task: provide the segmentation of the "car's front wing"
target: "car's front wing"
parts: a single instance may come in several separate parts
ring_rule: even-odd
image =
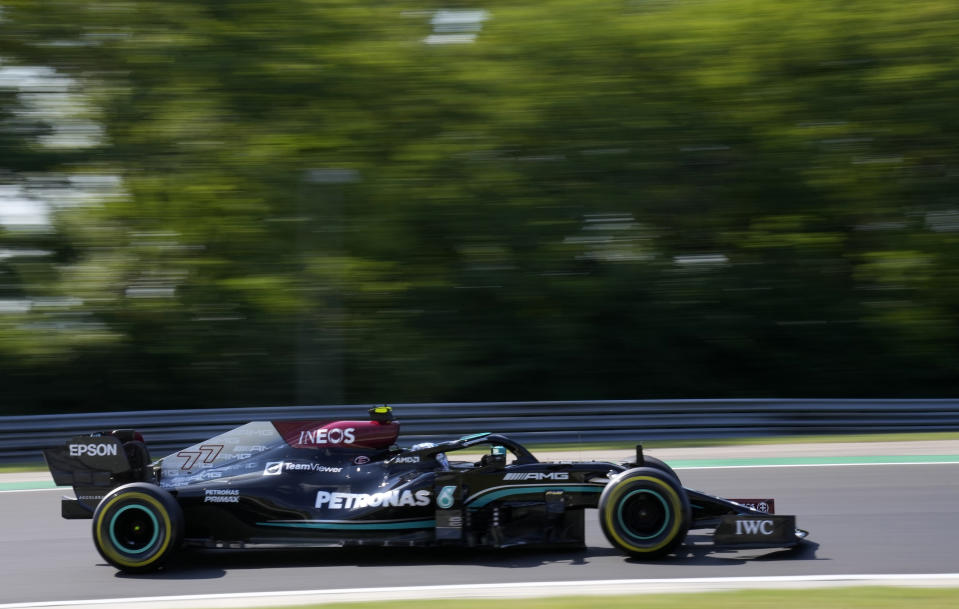
[[[690,529],[714,529],[713,538],[714,546],[718,548],[739,549],[791,547],[797,545],[808,536],[808,532],[797,528],[795,516],[774,514],[774,499],[726,499],[686,488],[692,511],[692,521]]]

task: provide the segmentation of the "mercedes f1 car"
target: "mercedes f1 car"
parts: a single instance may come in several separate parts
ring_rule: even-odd
[[[690,529],[713,529],[713,545],[724,548],[777,548],[798,545],[808,534],[796,528],[794,516],[775,515],[773,499],[729,500],[682,487],[676,472],[660,460],[645,455],[639,445],[633,462],[541,462],[522,445],[502,434],[479,433],[444,442],[398,447],[399,425],[388,406],[370,409],[370,420],[252,422],[152,462],[141,435],[133,430],[117,430],[73,437],[62,446],[43,451],[56,485],[73,486],[75,496],[61,500],[63,518],[93,520],[93,543],[106,562],[127,573],[157,569],[180,547],[346,546],[351,545],[451,545],[500,548],[523,545],[584,547],[584,508],[598,508],[601,529],[612,545],[636,559],[656,559],[677,550]],[[478,446],[482,449],[471,460],[452,460],[453,453]]]

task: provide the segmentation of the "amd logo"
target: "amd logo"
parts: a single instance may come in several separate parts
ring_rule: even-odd
[[[774,534],[773,524],[773,520],[736,520],[736,535],[761,535],[768,536]]]
[[[517,472],[515,473],[507,473],[502,480],[506,481],[531,480],[569,480],[569,472]]]

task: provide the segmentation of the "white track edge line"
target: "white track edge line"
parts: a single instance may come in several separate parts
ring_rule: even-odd
[[[445,598],[453,592],[459,598],[555,596],[568,594],[583,595],[598,595],[636,593],[702,592],[754,588],[825,587],[833,586],[880,585],[932,587],[959,587],[959,573],[935,573],[931,574],[865,574],[727,577],[601,580],[430,585],[370,588],[203,594],[31,602],[0,604],[0,609],[28,609],[48,607],[143,606],[151,607],[200,605],[223,607],[242,607],[275,605],[287,603],[313,604],[373,600],[388,598],[418,599]]]
[[[702,465],[674,466],[673,469],[680,470],[725,469],[744,469],[777,468],[822,467],[848,467],[871,466],[880,466],[884,465],[888,466],[923,465],[959,465],[959,461],[903,461],[901,462],[873,462],[851,463],[822,463],[800,464],[759,464],[727,465]],[[675,461],[682,461],[680,458]]]
[[[5,493],[12,493],[35,492],[42,492],[58,490],[61,492],[69,492],[64,490],[70,487],[52,487],[54,488],[24,489],[16,489],[0,490],[0,494]]]

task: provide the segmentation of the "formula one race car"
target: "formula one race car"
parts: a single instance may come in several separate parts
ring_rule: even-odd
[[[106,561],[122,571],[139,572],[157,568],[177,549],[184,546],[219,547],[390,545],[445,545],[501,547],[524,545],[584,547],[584,508],[598,508],[601,528],[611,544],[630,556],[649,560],[669,554],[682,543],[689,529],[713,529],[714,546],[726,548],[774,548],[794,546],[808,535],[795,527],[795,516],[774,515],[772,499],[728,500],[684,488],[670,466],[637,450],[635,462],[539,462],[526,448],[502,434],[479,433],[437,444],[423,443],[404,450],[396,446],[400,428],[388,406],[370,409],[370,420],[251,422],[151,463],[141,435],[130,429],[73,437],[64,446],[43,450],[55,484],[73,486],[76,497],[62,499],[62,517],[93,519],[93,543]],[[472,461],[450,461],[447,455],[477,445],[489,445]]]

